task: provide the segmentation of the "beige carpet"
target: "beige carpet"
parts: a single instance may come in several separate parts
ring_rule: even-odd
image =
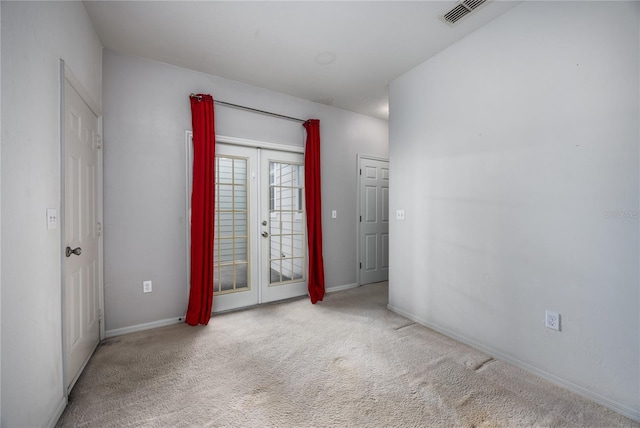
[[[532,427],[616,427],[640,425],[611,411],[528,373],[414,323],[387,310],[387,283],[381,283],[327,295],[324,302],[314,305],[303,299],[215,316],[208,327],[192,327],[182,324],[108,339],[99,347],[71,394],[69,404],[57,426],[116,427]]]

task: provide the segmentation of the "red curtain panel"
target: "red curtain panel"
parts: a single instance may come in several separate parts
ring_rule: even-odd
[[[321,182],[320,149],[320,121],[316,119],[311,119],[303,123],[307,134],[305,150],[305,185],[306,207],[309,255],[308,286],[309,295],[312,303],[323,300],[325,289],[322,247]]]
[[[192,124],[193,134],[193,176],[191,210],[191,261],[189,302],[186,317],[186,321],[189,325],[208,324],[211,314],[213,299],[213,290],[214,270],[213,265],[214,251],[215,181],[215,147],[214,102],[212,96],[204,94],[191,95]]]

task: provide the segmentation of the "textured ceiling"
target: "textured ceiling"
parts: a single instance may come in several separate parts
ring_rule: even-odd
[[[389,82],[516,5],[510,1],[491,1],[452,27],[438,19],[440,15],[455,5],[456,1],[289,1],[283,2],[261,1],[85,1],[85,6],[104,47],[119,52],[172,64],[296,96],[305,99],[384,119],[388,117],[387,87]]]

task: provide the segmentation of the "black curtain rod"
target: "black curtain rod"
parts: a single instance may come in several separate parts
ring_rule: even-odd
[[[284,119],[295,121],[302,123],[308,122],[305,120],[275,113],[248,107],[226,102],[224,101],[214,100],[214,103],[230,107],[239,109],[267,115],[277,117]],[[202,97],[191,92],[190,97],[193,98],[197,98],[200,102],[202,99]]]

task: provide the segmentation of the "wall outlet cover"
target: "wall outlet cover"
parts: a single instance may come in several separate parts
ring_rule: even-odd
[[[560,314],[557,313],[549,310],[545,310],[545,327],[558,331],[560,331]]]
[[[47,229],[51,230],[53,229],[57,229],[57,222],[58,224],[57,215],[57,210],[55,209],[47,209]]]

